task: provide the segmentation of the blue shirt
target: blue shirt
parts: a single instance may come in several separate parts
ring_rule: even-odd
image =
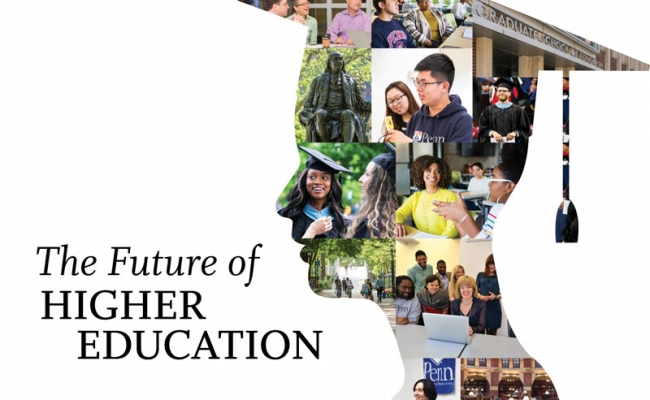
[[[418,293],[417,292],[425,287],[425,281],[428,276],[433,274],[433,269],[432,265],[426,264],[426,268],[422,269],[419,264],[416,264],[407,271],[407,275],[413,280],[414,284],[414,292]]]
[[[387,21],[383,21],[376,17],[372,24],[372,35],[371,48],[417,48],[412,38],[408,33],[400,22],[394,19]]]

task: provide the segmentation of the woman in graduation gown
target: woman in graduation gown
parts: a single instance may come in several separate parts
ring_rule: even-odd
[[[368,165],[364,173],[359,180],[361,184],[361,204],[355,221],[350,224],[346,234],[347,238],[390,238],[394,237],[395,224],[394,217],[398,205],[395,186],[395,149],[391,144],[386,144],[390,151],[376,156]]]
[[[351,172],[316,150],[299,146],[299,149],[311,155],[306,162],[306,168],[299,174],[298,181],[288,194],[288,205],[277,212],[282,216],[293,220],[292,238],[341,238],[345,228],[345,223],[341,204],[342,194],[342,186],[336,178],[338,172]]]

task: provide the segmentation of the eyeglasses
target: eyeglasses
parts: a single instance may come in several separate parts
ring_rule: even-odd
[[[303,2],[305,3],[296,4],[297,7],[301,7],[307,5],[307,6],[310,5],[310,2]]]
[[[396,96],[391,100],[387,100],[387,103],[389,107],[391,107],[395,105],[401,101],[406,95],[404,94]]]
[[[511,91],[509,90],[497,90],[497,93],[508,93]]]
[[[487,178],[489,182],[487,183],[496,182],[512,182],[512,181],[508,179],[492,178]]]
[[[418,81],[417,79],[413,79],[413,83],[416,87],[416,88],[421,90],[426,88],[426,85],[435,84],[441,84],[445,82],[446,81],[436,82],[428,82]]]

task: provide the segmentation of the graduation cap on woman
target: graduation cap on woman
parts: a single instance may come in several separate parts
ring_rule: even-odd
[[[314,149],[298,146],[298,148],[311,156],[305,162],[306,169],[314,169],[320,171],[327,172],[335,176],[340,172],[352,173],[351,171],[336,162],[318,151]]]
[[[395,169],[396,159],[395,155],[396,151],[395,147],[388,143],[384,143],[388,148],[390,152],[381,154],[375,157],[372,161],[377,165],[386,171],[395,183],[396,178],[396,174]]]

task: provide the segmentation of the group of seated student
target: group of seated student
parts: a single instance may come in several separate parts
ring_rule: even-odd
[[[338,44],[355,45],[347,30],[356,30],[372,33],[371,48],[437,48],[452,34],[455,29],[445,15],[439,10],[432,6],[431,0],[417,0],[418,9],[412,10],[405,15],[403,23],[393,17],[400,15],[400,0],[373,0],[373,5],[378,16],[374,19],[362,10],[363,0],[346,0],[347,8],[334,16],[326,32],[330,35],[331,43]],[[307,44],[316,44],[317,38],[317,20],[309,15],[310,0],[257,0],[261,8],[274,14],[304,25],[309,28]],[[468,9],[465,5],[457,10],[456,21],[463,22],[458,17],[466,14]],[[252,5],[256,5],[254,0],[239,0]],[[290,8],[294,13],[288,16]],[[461,5],[465,4],[463,0]]]
[[[400,14],[400,0],[373,0],[374,7],[378,14],[372,25],[372,37],[371,48],[437,48],[454,32],[455,28],[441,11],[432,6],[431,0],[417,0],[418,9],[410,11],[404,18],[403,23],[394,18]],[[459,16],[467,14],[468,8],[464,6],[458,10]]]
[[[502,314],[500,301],[501,297],[493,256],[489,255],[486,261],[485,271],[479,273],[476,280],[469,276],[465,275],[464,267],[457,265],[451,273],[448,290],[443,287],[439,274],[431,274],[426,278],[424,287],[416,292],[412,277],[404,275],[396,277],[397,298],[396,303],[396,324],[400,325],[415,324],[423,325],[421,313],[433,313],[465,316],[469,317],[469,334],[484,333],[495,335],[497,330],[501,325]]]
[[[298,146],[310,155],[306,162],[306,168],[298,175],[298,181],[289,192],[287,206],[278,211],[280,215],[293,220],[292,238],[392,238],[395,229],[394,214],[397,207],[397,198],[395,190],[395,154],[392,145],[390,152],[381,154],[373,158],[359,179],[361,186],[361,203],[355,219],[351,220],[344,216],[342,202],[342,186],[336,178],[340,172],[351,173],[348,169],[335,162],[316,150]]]
[[[346,9],[336,14],[328,27],[327,32],[330,36],[331,43],[337,44],[356,45],[348,34],[348,30],[356,30],[371,33],[371,17],[362,10],[363,0],[346,0],[347,5]],[[283,17],[300,24],[305,25],[308,29],[308,33],[306,44],[313,45],[317,44],[318,24],[316,19],[309,15],[310,7],[310,0],[257,0],[262,9],[276,15]],[[257,5],[253,0],[239,0],[248,4]],[[290,8],[293,12],[288,16]]]

